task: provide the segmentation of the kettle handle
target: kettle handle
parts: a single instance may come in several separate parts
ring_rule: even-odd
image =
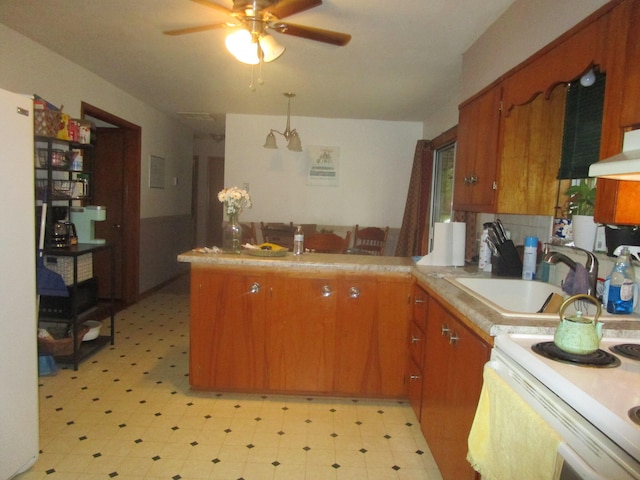
[[[596,305],[597,311],[592,323],[596,323],[598,318],[601,314],[602,310],[600,302],[594,296],[587,294],[578,294],[568,298],[562,303],[559,311],[559,315],[562,320],[564,318],[564,310],[572,303],[578,300],[583,299],[587,300]]]

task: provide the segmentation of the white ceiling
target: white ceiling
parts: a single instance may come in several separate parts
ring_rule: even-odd
[[[188,122],[200,133],[223,133],[225,113],[286,115],[286,100],[282,92],[295,92],[297,96],[292,102],[292,115],[333,118],[372,119],[395,121],[423,121],[430,112],[459,101],[458,86],[463,53],[514,0],[324,0],[322,5],[286,18],[286,22],[352,34],[352,40],[346,47],[338,47],[278,33],[272,33],[287,50],[283,56],[263,67],[264,84],[250,90],[252,67],[238,62],[224,48],[224,39],[230,30],[222,29],[174,37],[162,34],[166,30],[228,21],[226,14],[188,0],[0,0],[0,22],[106,79],[123,90],[164,112],[202,112],[214,114],[216,121]],[[230,9],[233,0],[217,0]]]

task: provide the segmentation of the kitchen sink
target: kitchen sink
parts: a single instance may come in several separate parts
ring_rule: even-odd
[[[541,308],[551,293],[557,293],[568,299],[567,294],[559,287],[545,282],[502,278],[452,277],[444,277],[447,281],[474,297],[503,316],[544,320],[554,320],[559,318],[559,313],[537,313]],[[597,308],[591,303],[583,301],[578,301],[569,305],[565,311],[565,316],[574,315],[577,308],[582,309],[584,315],[593,318]],[[638,315],[623,316],[608,314],[604,309],[599,319],[624,320],[638,319]]]

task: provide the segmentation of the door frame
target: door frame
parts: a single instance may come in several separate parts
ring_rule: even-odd
[[[81,105],[81,118],[88,116],[108,123],[124,131],[125,143],[124,162],[126,166],[126,172],[124,176],[123,193],[124,197],[123,240],[122,258],[115,261],[122,261],[122,299],[125,306],[136,303],[139,296],[139,256],[140,234],[140,192],[141,170],[141,127],[83,101]]]

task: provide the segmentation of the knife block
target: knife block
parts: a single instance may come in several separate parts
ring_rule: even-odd
[[[523,266],[522,261],[512,241],[508,240],[497,246],[499,255],[493,255],[491,260],[492,266],[492,275],[507,277],[522,277],[522,270]]]

